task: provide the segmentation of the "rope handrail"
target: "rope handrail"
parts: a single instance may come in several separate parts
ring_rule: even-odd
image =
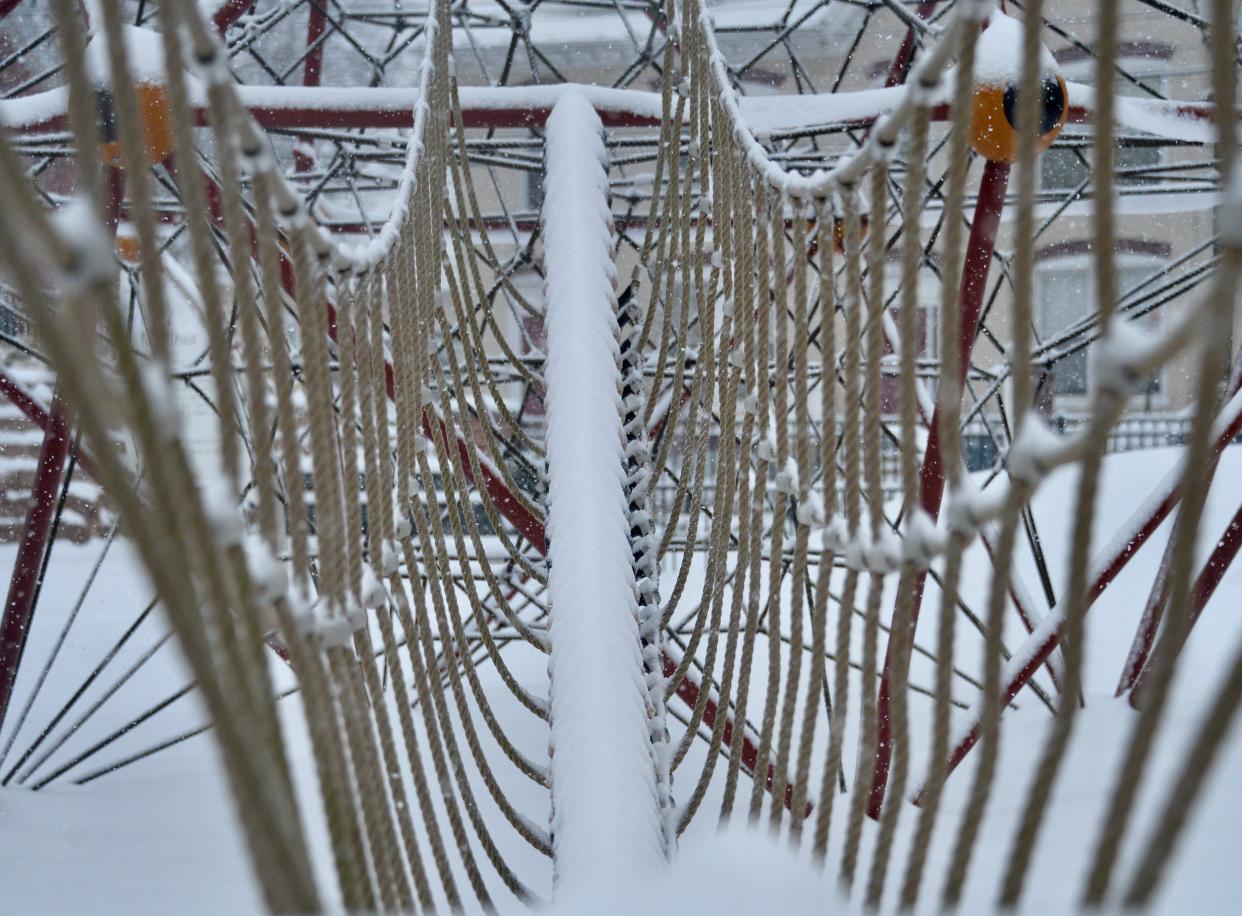
[[[970,28],[986,20],[995,7],[994,0],[963,0],[954,6],[953,19],[929,50],[915,63],[900,101],[892,111],[878,118],[872,131],[858,150],[842,158],[833,168],[809,176],[787,171],[771,158],[746,125],[736,92],[729,79],[727,63],[716,41],[712,17],[705,4],[695,4],[698,10],[691,27],[699,30],[706,45],[715,90],[727,115],[735,137],[743,146],[748,164],[774,191],[795,199],[825,197],[834,191],[855,186],[870,165],[891,158],[900,134],[908,125],[916,110],[929,104],[962,40],[977,40],[977,29]],[[679,4],[683,29],[687,3]]]
[[[433,81],[438,74],[453,80],[454,68],[447,42],[441,37],[444,0],[430,0],[424,42],[424,56],[419,65],[413,128],[406,144],[406,158],[398,181],[393,208],[377,234],[363,246],[347,245],[336,240],[329,231],[314,221],[302,197],[287,180],[267,153],[265,136],[246,110],[243,97],[229,71],[220,37],[204,20],[198,7],[190,4],[187,22],[193,44],[192,61],[203,74],[208,87],[226,91],[234,112],[247,114],[237,120],[240,149],[254,173],[262,173],[271,180],[281,216],[291,225],[308,230],[319,259],[330,259],[333,269],[343,274],[362,276],[380,267],[390,256],[408,217],[411,199],[417,191],[416,174],[428,142],[427,134],[432,102]]]
[[[160,12],[174,155],[153,156],[144,142],[132,54],[116,4],[101,7],[98,52],[108,56],[117,142],[97,138],[96,78],[72,69],[65,92],[90,205],[52,214],[6,132],[0,134],[0,231],[33,243],[1,250],[93,458],[118,506],[206,701],[266,903],[275,912],[315,912],[321,903],[311,848],[326,849],[343,906],[356,913],[539,903],[538,856],[550,857],[553,893],[583,909],[604,893],[629,894],[676,853],[678,837],[719,798],[718,819],[763,822],[824,868],[831,848],[840,885],[878,909],[904,853],[903,908],[917,905],[945,782],[969,741],[981,745],[939,894],[946,909],[962,897],[996,785],[1002,715],[1024,680],[1046,665],[1060,703],[1032,685],[1056,719],[1012,841],[1003,899],[1017,902],[1069,737],[1083,674],[1083,617],[1121,552],[1136,550],[1150,530],[1088,556],[1104,451],[1136,382],[1183,354],[1201,355],[1185,460],[1144,506],[1148,529],[1183,504],[1170,545],[1166,627],[1131,700],[1144,708],[1102,829],[1087,896],[1102,898],[1178,655],[1195,615],[1190,572],[1209,475],[1196,473],[1242,425],[1242,394],[1211,388],[1242,258],[1242,184],[1229,185],[1220,212],[1217,286],[1152,335],[1139,334],[1114,287],[1111,176],[1098,175],[1094,240],[1100,308],[1086,423],[1062,436],[1037,416],[1031,371],[1048,354],[1033,346],[1036,157],[1063,126],[1070,93],[1045,64],[1038,2],[1022,26],[985,0],[960,0],[857,149],[810,175],[784,165],[733,84],[704,0],[678,2],[656,95],[607,97],[659,115],[659,139],[625,138],[654,148],[649,199],[629,149],[612,159],[595,100],[571,86],[482,94],[555,103],[546,138],[546,207],[529,233],[506,211],[513,258],[499,257],[470,174],[503,159],[469,157],[446,0],[430,7],[415,87],[386,95],[412,101],[404,147],[383,164],[395,187],[391,209],[368,241],[333,235],[277,161],[250,106],[279,91],[237,88],[211,15],[192,0],[166,0]],[[1069,589],[1036,603],[1014,572],[1033,500],[1055,468],[1081,467]],[[211,392],[218,454],[199,461],[183,431],[171,328],[187,288],[207,337],[200,383]],[[969,371],[991,302],[984,287],[1015,162],[1014,253],[999,258],[1013,287],[1011,345],[995,340],[1004,368]],[[162,285],[152,164],[161,161],[182,195],[188,270],[172,294]],[[917,734],[910,692],[930,696],[931,761],[911,842],[898,839]],[[290,753],[263,645],[279,645],[296,678],[306,742]],[[1009,448],[982,489],[967,472],[969,423]],[[937,358],[920,358],[920,279],[933,270],[940,285]],[[121,285],[117,252],[97,213],[130,221],[138,249]],[[988,91],[1013,145],[987,152],[974,108]],[[1093,162],[1111,162],[1115,93],[1101,85]],[[955,658],[959,616],[983,637],[980,677]],[[939,592],[936,646],[914,636],[927,576]],[[118,426],[130,433],[144,480],[106,444]],[[973,221],[966,212],[972,148],[986,160]],[[544,279],[544,311],[510,268],[521,262]],[[53,0],[70,45],[82,35],[72,0]],[[1218,98],[1232,99],[1230,53],[1216,48]],[[1117,52],[1116,0],[1107,0],[1103,61]],[[1038,127],[1052,81],[1061,105],[1055,130]],[[507,296],[520,323],[514,344],[495,302]],[[210,129],[210,165],[202,168],[194,127]],[[1011,613],[1026,626],[1015,651],[1003,639]],[[542,823],[522,809],[531,791],[551,812]],[[949,112],[944,145],[929,143],[930,124]],[[618,291],[617,265],[637,256],[632,281]],[[1233,106],[1221,104],[1217,129],[1233,129]],[[319,795],[294,790],[309,766]],[[974,704],[953,695],[963,682],[980,690]],[[968,389],[982,379],[996,415]],[[647,205],[641,241],[627,219]],[[1148,844],[1158,866],[1172,841]],[[939,198],[934,229],[919,216]],[[1239,701],[1220,694],[1215,719]],[[905,168],[889,168],[908,137]],[[114,186],[97,181],[101,153]]]

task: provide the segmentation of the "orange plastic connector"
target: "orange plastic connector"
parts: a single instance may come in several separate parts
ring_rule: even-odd
[[[845,220],[842,218],[835,218],[833,222],[833,236],[834,248],[838,254],[844,254],[845,248]],[[860,241],[866,240],[869,220],[867,213],[860,215]]]
[[[972,102],[971,139],[974,150],[988,160],[1001,163],[1012,163],[1016,157],[1017,86],[1011,84],[1005,87],[982,85],[975,89]],[[1040,112],[1038,129],[1037,148],[1044,151],[1052,144],[1063,128],[1068,110],[1067,88],[1064,79],[1059,75],[1044,77],[1041,83]]]
[[[152,165],[168,158],[174,149],[171,120],[171,112],[166,86],[152,83],[140,83],[135,86],[138,102],[139,114],[143,127],[143,145],[146,163]],[[113,129],[106,131],[105,141],[100,145],[100,154],[106,163],[115,167],[123,167],[120,142],[115,136],[115,126],[104,125]]]
[[[131,224],[123,222],[118,225],[115,239],[117,252],[121,260],[129,266],[136,266],[139,261],[139,241]]]

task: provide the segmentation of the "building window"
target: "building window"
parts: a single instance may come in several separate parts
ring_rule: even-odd
[[[28,334],[28,326],[24,317],[17,311],[6,305],[0,305],[0,334],[15,338],[25,338]]]
[[[1040,189],[1047,191],[1069,190],[1081,186],[1089,174],[1091,151],[1090,141],[1082,137],[1080,141],[1066,146],[1057,145],[1043,153],[1040,159]],[[1149,172],[1163,163],[1163,148],[1155,144],[1123,141],[1114,152],[1114,166],[1117,172],[1116,181],[1118,185],[1148,184],[1154,181]],[[1120,65],[1147,86],[1162,96],[1166,94],[1166,80],[1162,75],[1142,75],[1143,66],[1150,67],[1151,62],[1143,59],[1127,61],[1123,59]],[[1120,97],[1153,98],[1149,94],[1129,80],[1118,76],[1115,87]],[[1066,79],[1091,80],[1091,73],[1076,65],[1067,65]]]
[[[1064,190],[1076,188],[1083,184],[1088,174],[1088,166],[1084,158],[1086,153],[1078,147],[1062,147],[1058,146],[1045,151],[1040,158],[1040,185],[1043,190]]]
[[[536,169],[526,171],[526,195],[528,208],[534,212],[540,212],[544,199],[544,176],[543,171]]]
[[[937,307],[930,303],[936,292],[929,284],[919,283],[918,298],[924,301],[917,305],[917,332],[915,356],[917,360],[935,359],[938,354],[938,340]],[[895,415],[900,411],[900,370],[897,361],[885,364],[882,382],[882,409],[886,414]],[[899,305],[895,305],[888,310],[894,326],[900,335],[901,318]],[[884,346],[884,357],[892,356],[894,350],[886,339]],[[898,276],[892,275],[888,289],[895,289],[899,284]],[[901,346],[907,344],[903,339]]]
[[[1089,275],[1085,269],[1056,269],[1041,272],[1039,284],[1039,308],[1037,316],[1037,328],[1042,338],[1047,339],[1062,333],[1086,317],[1090,310],[1091,291]],[[1059,396],[1079,396],[1087,393],[1087,349],[1082,349],[1057,361],[1053,367],[1052,378],[1053,394]]]
[[[1044,152],[1040,161],[1040,182],[1042,190],[1053,191],[1074,189],[1083,184],[1088,175],[1091,152],[1089,144],[1070,146],[1057,146]],[[1117,185],[1128,185],[1147,184],[1157,180],[1150,175],[1150,170],[1160,166],[1163,160],[1163,149],[1157,145],[1127,145],[1117,147],[1114,156],[1114,165]]]
[[[1094,275],[1083,267],[1047,268],[1040,271],[1038,281],[1038,307],[1036,317],[1036,329],[1042,340],[1046,342],[1070,329],[1096,311]],[[1089,346],[1060,358],[1052,368],[1052,393],[1056,396],[1080,397],[1088,394],[1090,381]],[[1123,297],[1151,273],[1154,265],[1121,265],[1117,271],[1118,296]],[[1157,396],[1162,390],[1162,377],[1157,372],[1143,384],[1135,394]],[[1148,334],[1155,330],[1159,313],[1153,312],[1139,319]]]

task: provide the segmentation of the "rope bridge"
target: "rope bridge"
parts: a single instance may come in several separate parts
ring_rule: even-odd
[[[1068,435],[1051,431],[1035,409],[1033,334],[1037,159],[1066,121],[1067,89],[1040,44],[1041,3],[1027,2],[1021,26],[984,0],[959,0],[861,146],[824,171],[795,170],[750,128],[702,0],[669,7],[648,230],[632,252],[622,250],[609,209],[609,148],[589,95],[559,92],[547,120],[542,238],[546,296],[534,302],[500,269],[469,162],[449,3],[431,3],[404,161],[387,221],[359,245],[327,230],[281,168],[229,70],[217,29],[190,0],[163,0],[157,33],[124,26],[117,3],[92,6],[91,45],[75,4],[54,0],[80,188],[76,203],[53,213],[40,202],[10,135],[0,142],[0,254],[57,379],[57,395],[153,584],[205,701],[265,904],[274,912],[405,911],[539,905],[540,858],[552,859],[555,901],[573,911],[639,895],[644,878],[676,858],[678,838],[696,819],[761,825],[870,906],[961,905],[996,773],[1003,713],[1023,694],[1053,709],[1053,724],[1009,839],[996,905],[1019,903],[1077,719],[1084,675],[1084,617],[1127,560],[1169,515],[1175,518],[1160,587],[1122,681],[1137,712],[1083,881],[1082,904],[1150,902],[1242,696],[1242,646],[1183,753],[1130,871],[1114,873],[1181,653],[1204,601],[1194,548],[1215,462],[1242,425],[1238,370],[1221,386],[1242,256],[1242,193],[1234,182],[1236,69],[1230,4],[1212,4],[1212,112],[1225,187],[1212,287],[1154,334],[1141,335],[1117,308],[1113,80],[1094,87],[1092,265],[1100,316],[1088,423]],[[988,160],[984,178],[1015,181],[1012,338],[1004,343],[1013,434],[1001,475],[981,490],[962,459],[963,398],[984,290],[967,261],[967,170],[972,146]],[[1182,465],[1151,499],[1136,534],[1091,559],[1103,453],[1136,384],[1186,352],[1195,354],[1194,411]],[[179,404],[151,164],[170,157],[184,195],[190,283],[204,318],[220,460],[193,455]],[[1066,592],[1041,616],[1013,570],[1026,510],[1048,475],[1066,464],[1078,468]],[[989,562],[980,680],[956,666],[958,606],[970,552],[982,546]],[[101,181],[100,158],[122,175],[146,346],[137,347],[117,271],[115,190]],[[932,244],[940,255],[939,362],[933,378],[920,366],[918,280]],[[517,353],[492,304],[499,288],[547,333],[544,361]],[[942,232],[926,237],[931,125],[948,113]],[[296,752],[276,688],[275,656],[294,673],[309,754]],[[498,378],[525,380],[547,404],[546,429],[524,422]],[[977,744],[966,804],[954,823],[942,812],[945,783]],[[1117,2],[1102,3],[1095,46],[1101,74],[1117,59]],[[915,769],[911,694],[932,699],[927,768]],[[512,708],[538,723],[546,754],[512,732]],[[311,838],[323,825],[334,884],[315,869]],[[952,837],[945,871],[931,880],[929,851],[938,836]],[[900,499],[886,499],[885,453],[897,449]],[[1029,635],[1012,650],[1002,640],[1013,607]],[[936,622],[934,650],[914,640],[923,610]],[[212,137],[210,162],[195,153],[200,110]],[[933,683],[911,679],[916,653],[932,661]],[[520,653],[545,660],[546,678],[532,676]],[[1057,692],[1051,699],[1033,678],[1043,669]],[[953,692],[969,682],[978,696],[966,705]]]

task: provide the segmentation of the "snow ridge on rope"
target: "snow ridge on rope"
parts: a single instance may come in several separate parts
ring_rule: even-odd
[[[1159,521],[1179,498],[1162,632],[1130,700],[1141,708],[1081,899],[1105,904],[1181,649],[1194,621],[1191,572],[1206,482],[1196,471],[1242,427],[1242,393],[1214,388],[1242,261],[1242,185],[1231,181],[1220,212],[1220,269],[1213,292],[1148,337],[1121,321],[1112,268],[1111,89],[1098,94],[1096,240],[1103,318],[1086,431],[1059,437],[1033,414],[1031,337],[1036,153],[1034,75],[1045,64],[1035,17],[1024,31],[1020,64],[1015,332],[1009,358],[1016,430],[995,481],[979,491],[962,462],[962,403],[972,332],[962,306],[973,60],[988,38],[1013,39],[1018,25],[985,0],[961,0],[917,61],[899,101],[835,167],[806,175],[785,169],[749,128],[703,0],[678,2],[664,55],[654,187],[633,281],[618,297],[615,259],[628,256],[609,204],[609,155],[591,96],[561,89],[547,127],[542,245],[547,314],[523,296],[492,247],[473,182],[453,64],[449,3],[428,10],[415,106],[390,214],[369,242],[345,244],[318,223],[245,108],[215,29],[192,0],[162,3],[160,42],[195,297],[204,316],[220,468],[194,460],[176,398],[152,179],[141,149],[136,85],[152,76],[154,35],[124,28],[117,4],[102,5],[89,68],[78,9],[56,0],[83,200],[49,214],[6,133],[0,133],[0,235],[30,240],[0,250],[104,483],[118,507],[203,694],[266,906],[274,912],[461,910],[541,903],[519,852],[550,858],[556,902],[569,911],[639,906],[649,878],[677,854],[678,839],[721,782],[720,822],[739,814],[834,869],[846,894],[867,863],[866,906],[882,908],[905,849],[901,907],[918,906],[946,778],[976,740],[981,760],[938,892],[946,908],[962,901],[994,780],[1003,710],[1066,635],[1056,721],[1013,838],[1000,905],[1018,905],[1076,715],[1086,612],[1136,533],[1087,562],[1102,451],[1135,383],[1187,350],[1199,356],[1191,446],[1146,513]],[[1083,467],[1069,590],[1049,613],[1024,616],[1030,638],[1010,654],[1001,642],[1008,605],[1028,603],[1012,569],[1021,515],[1054,468]],[[955,54],[944,215],[939,385],[922,388],[915,348],[929,124]],[[1217,692],[1125,891],[1127,904],[1148,901],[1242,694],[1242,660]],[[146,353],[129,327],[98,177],[97,90],[115,107],[126,208],[136,232]],[[953,665],[966,550],[980,540],[991,556],[982,681]],[[913,746],[906,690],[933,697],[931,752],[911,844],[899,841]],[[265,646],[286,658],[296,679],[314,789],[299,790]],[[498,290],[548,333],[547,353],[516,354],[492,306]],[[894,519],[882,481],[895,364],[902,516]],[[1214,90],[1223,101],[1236,95],[1231,24],[1222,23],[1212,44]],[[510,403],[498,363],[547,403],[545,437]],[[915,641],[918,603],[929,574],[941,592],[935,654]],[[508,731],[501,704],[512,699],[549,747],[546,760]],[[901,221],[899,312],[890,317],[887,266],[893,221]],[[191,94],[207,113],[214,168],[199,163]],[[548,661],[548,681],[530,685],[506,644]],[[548,822],[524,813],[509,780],[552,801]],[[1106,65],[1117,52],[1116,0],[1107,0],[1100,41]],[[937,437],[944,502],[918,474]],[[305,822],[324,824],[330,869],[317,868]],[[1223,104],[1217,119],[1229,174],[1235,111]],[[910,682],[915,654],[935,665],[932,688]],[[136,462],[112,448],[118,426],[134,439]],[[973,706],[952,696],[959,680],[982,691]]]
[[[649,709],[627,507],[618,330],[614,308],[612,246],[603,129],[597,114],[584,98],[571,92],[558,101],[548,121],[546,201],[543,218],[546,258],[548,528],[549,540],[551,782],[556,899],[571,910],[593,899],[635,899],[644,875],[661,866],[667,851],[656,774],[662,767],[650,738]]]

